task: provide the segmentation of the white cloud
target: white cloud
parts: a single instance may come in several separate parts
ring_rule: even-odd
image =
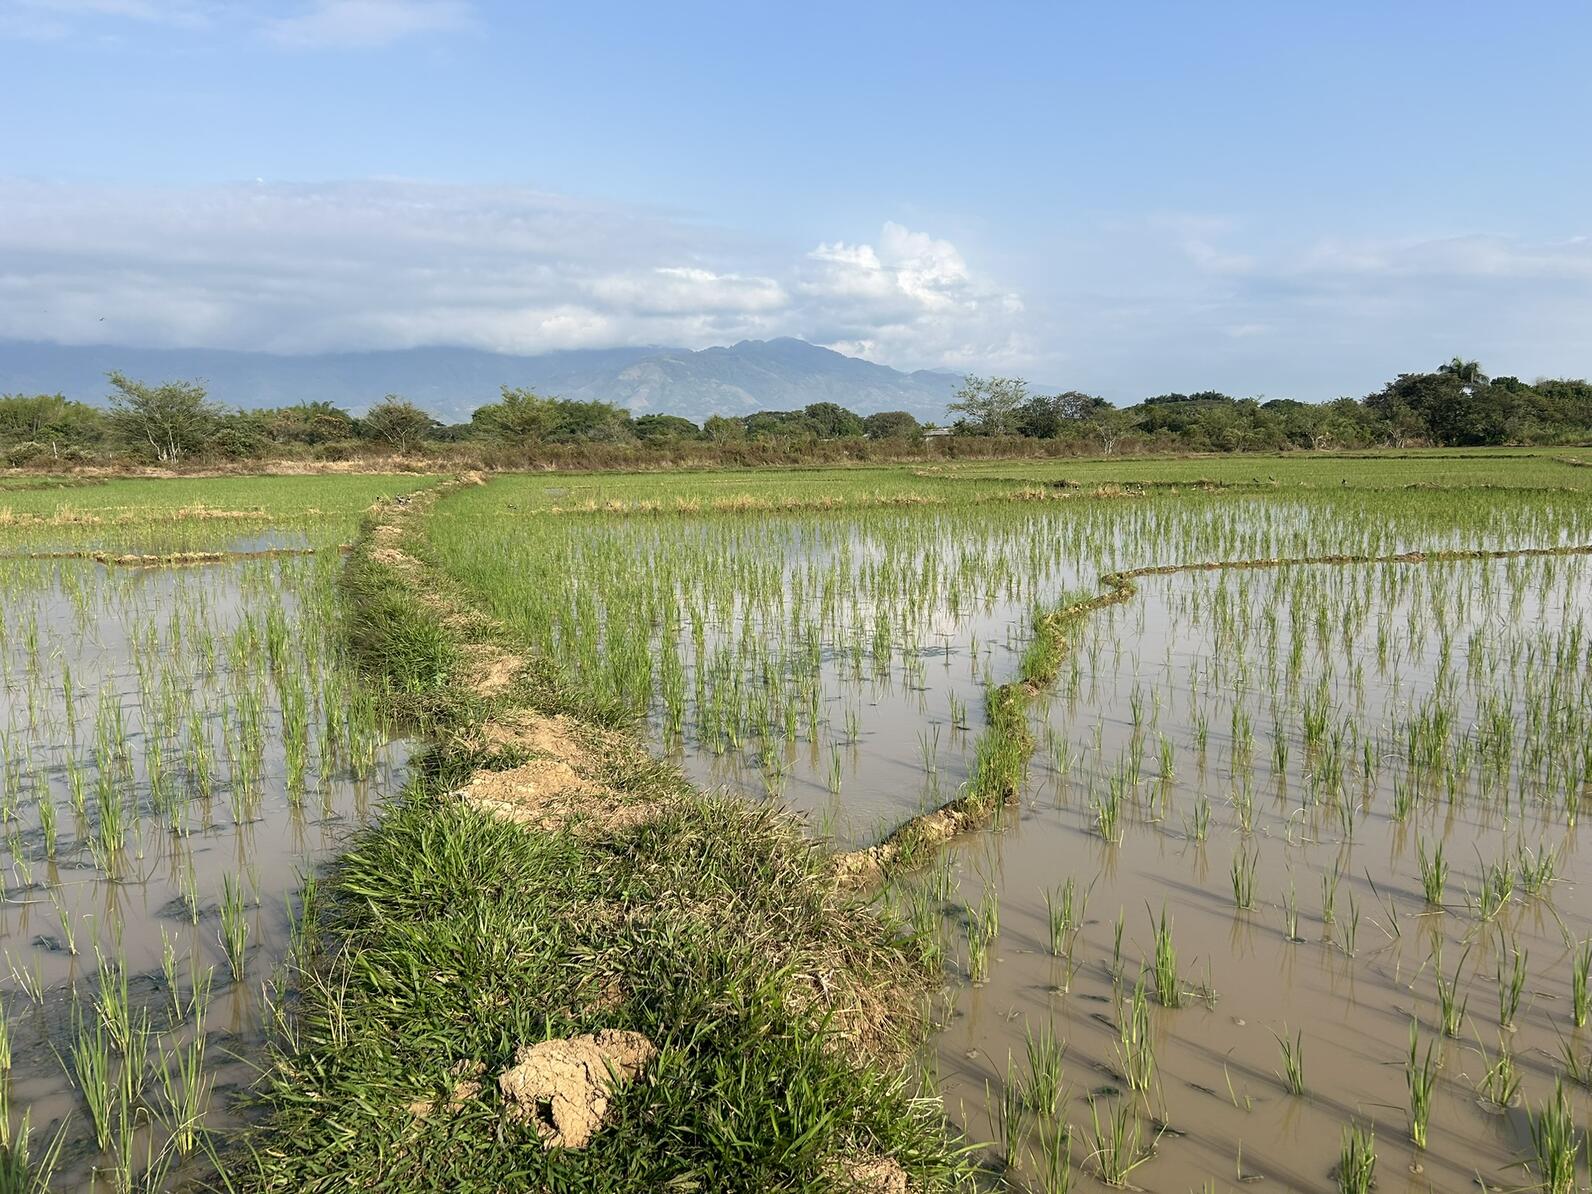
[[[1012,352],[1021,310],[1016,296],[978,280],[952,244],[886,224],[877,246],[824,245],[806,255],[761,245],[640,207],[595,203],[523,189],[374,182],[313,186],[243,185],[185,190],[87,187],[0,181],[0,338],[258,349],[287,352],[457,344],[515,352],[628,344],[706,345],[791,334],[908,367],[983,361],[992,352]]]
[[[413,36],[464,31],[477,24],[474,0],[148,0],[0,0],[0,36],[58,39],[87,34],[118,34],[130,26],[143,25],[190,29],[237,30],[289,49],[376,49]]]
[[[455,32],[470,28],[474,20],[474,7],[466,0],[314,0],[307,8],[289,16],[266,22],[267,37],[281,45],[297,48],[360,48],[384,46],[404,38],[426,33]]]
[[[113,31],[130,23],[181,28],[196,28],[207,24],[215,12],[217,0],[0,0],[0,36],[50,40],[68,37],[86,28]]]
[[[1524,237],[1488,234],[1346,237],[1322,228],[1309,235],[1250,227],[1225,218],[1159,215],[1135,220],[1123,216],[1094,230],[1045,263],[1069,281],[1051,293],[1032,283],[1046,305],[1046,326],[1053,329],[1042,374],[1046,381],[1098,389],[1119,402],[1171,390],[1216,388],[1235,393],[1322,399],[1369,392],[1400,371],[1429,368],[1455,354],[1479,359],[1494,373],[1583,376],[1592,371],[1584,329],[1592,324],[1592,238],[1583,235]]]
[[[888,361],[907,359],[932,365],[1010,364],[1024,359],[1027,347],[1018,322],[1024,308],[1019,297],[975,276],[954,244],[889,221],[883,227],[877,244],[822,243],[809,254],[798,288],[811,311],[820,340],[838,351]]]

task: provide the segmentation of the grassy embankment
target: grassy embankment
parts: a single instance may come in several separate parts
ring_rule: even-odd
[[[902,1062],[918,1033],[925,968],[890,927],[838,891],[830,862],[779,814],[691,790],[673,769],[652,759],[606,710],[580,706],[413,555],[409,540],[430,499],[387,506],[358,542],[346,575],[353,641],[370,678],[430,742],[407,794],[354,843],[316,897],[313,956],[262,1091],[267,1113],[244,1186],[269,1189],[882,1190],[905,1175],[920,1189],[942,1188],[955,1178],[938,1106],[910,1096]],[[525,1044],[608,1029],[643,1032],[659,1052],[640,1079],[615,1089],[605,1125],[584,1149],[545,1149],[534,1123],[517,1122],[495,1080]]]

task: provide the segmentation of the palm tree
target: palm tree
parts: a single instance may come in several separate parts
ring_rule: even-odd
[[[1467,361],[1456,355],[1448,362],[1439,366],[1437,372],[1441,374],[1452,375],[1463,384],[1485,384],[1488,380],[1478,361],[1473,360]]]

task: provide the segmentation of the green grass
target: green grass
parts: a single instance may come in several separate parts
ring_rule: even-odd
[[[106,547],[151,553],[221,548],[269,529],[285,536],[299,537],[310,546],[327,546],[351,539],[364,512],[377,500],[424,489],[436,483],[437,478],[404,474],[131,478],[0,488],[0,550],[37,545]]]

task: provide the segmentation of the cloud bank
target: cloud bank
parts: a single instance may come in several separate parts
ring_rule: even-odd
[[[706,345],[789,334],[907,367],[958,366],[969,361],[1015,360],[1024,341],[1021,299],[977,275],[952,243],[888,222],[874,243],[823,243],[807,251],[755,243],[645,208],[588,202],[523,189],[370,182],[315,186],[250,185],[168,190],[0,182],[0,338],[302,352],[449,344],[520,353],[626,344]]]

